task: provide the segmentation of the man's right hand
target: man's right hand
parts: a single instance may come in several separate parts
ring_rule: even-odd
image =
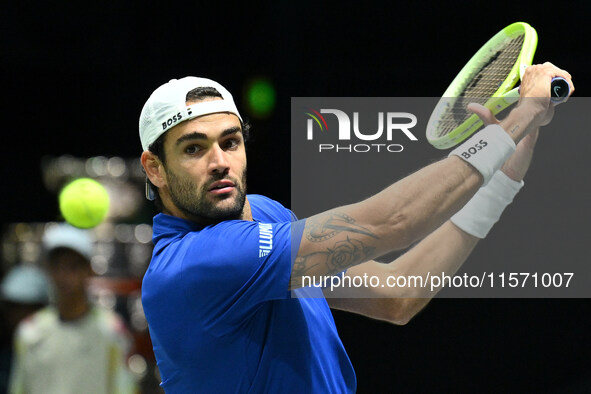
[[[500,124],[516,144],[531,132],[549,123],[552,119],[554,112],[554,105],[550,100],[551,80],[555,77],[563,77],[570,84],[570,93],[574,92],[574,87],[569,73],[549,63],[531,66],[525,70],[520,88],[520,99],[518,104]]]
[[[551,82],[554,77],[562,77],[569,83],[570,89],[570,96],[575,90],[570,73],[557,67],[549,62],[539,65],[533,65],[526,68],[521,80],[520,91],[520,101],[518,106],[528,105],[529,106],[537,106],[540,112],[536,120],[538,126],[543,126],[548,124],[552,119],[554,112],[554,104],[550,101],[551,87]]]

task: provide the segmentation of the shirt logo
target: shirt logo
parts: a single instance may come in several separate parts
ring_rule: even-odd
[[[272,224],[264,223],[259,223],[259,257],[263,257],[268,255],[272,249],[273,243],[273,231]]]

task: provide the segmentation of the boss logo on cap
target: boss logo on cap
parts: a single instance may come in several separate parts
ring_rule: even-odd
[[[165,122],[162,123],[162,130],[165,130],[169,127],[173,125],[182,119],[182,116],[180,112],[177,113],[177,114],[170,118]]]

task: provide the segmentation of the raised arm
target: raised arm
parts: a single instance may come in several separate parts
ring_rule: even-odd
[[[397,182],[381,192],[361,202],[325,212],[307,219],[299,249],[292,271],[292,287],[299,287],[302,276],[319,277],[338,273],[348,268],[390,252],[408,247],[415,241],[423,237],[440,225],[469,200],[482,183],[482,176],[467,163],[457,157],[451,157],[428,166]]]
[[[428,282],[427,277],[453,276],[465,261],[476,245],[480,238],[461,229],[450,220],[445,223],[410,250],[389,264],[384,264],[373,261],[364,263],[349,269],[346,274],[354,284],[354,277],[377,277],[381,285],[373,287],[339,287],[331,289],[325,289],[329,305],[334,308],[361,314],[373,318],[388,321],[397,324],[405,324],[429,302],[441,288],[440,283]],[[517,150],[504,165],[501,171],[508,178],[500,178],[505,182],[513,183],[519,185],[529,168],[538,134],[537,129],[518,144]],[[474,112],[486,111],[482,107]],[[402,277],[403,281],[391,282]],[[345,278],[341,283],[348,283]],[[396,286],[388,285],[395,282]]]
[[[444,223],[468,201],[493,172],[499,169],[513,152],[499,148],[497,152],[490,148],[484,163],[454,155],[426,167],[395,183],[381,192],[361,202],[334,209],[311,217],[307,221],[292,271],[291,288],[302,286],[302,276],[319,278],[326,275],[334,274],[392,251],[403,249],[428,235]],[[548,63],[543,65],[527,68],[521,88],[522,100],[500,124],[512,141],[518,143],[533,130],[550,121],[554,110],[549,101],[550,81],[553,76],[562,76],[571,82],[569,74]],[[490,145],[496,148],[504,143],[498,135],[492,135]]]

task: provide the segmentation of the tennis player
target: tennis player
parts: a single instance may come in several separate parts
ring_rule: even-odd
[[[172,393],[263,393],[340,393],[356,391],[355,372],[338,335],[329,306],[400,324],[408,322],[436,292],[423,288],[369,287],[358,289],[348,298],[324,298],[321,287],[302,287],[302,278],[338,275],[342,278],[369,275],[385,279],[390,275],[420,275],[456,272],[480,239],[484,237],[523,184],[522,179],[529,166],[539,127],[550,122],[554,112],[549,97],[551,77],[560,76],[572,83],[568,73],[548,63],[528,68],[521,84],[522,102],[500,123],[483,107],[470,107],[490,125],[455,149],[448,157],[422,169],[362,202],[337,208],[303,220],[277,202],[263,196],[246,194],[246,161],[245,144],[250,128],[240,115],[230,93],[217,82],[204,78],[188,77],[166,83],[154,91],[145,104],[140,117],[141,161],[149,180],[147,193],[161,211],[153,220],[154,255],[143,281],[143,303],[165,392]],[[417,245],[389,265],[371,260],[392,251],[403,249],[420,240]]]

